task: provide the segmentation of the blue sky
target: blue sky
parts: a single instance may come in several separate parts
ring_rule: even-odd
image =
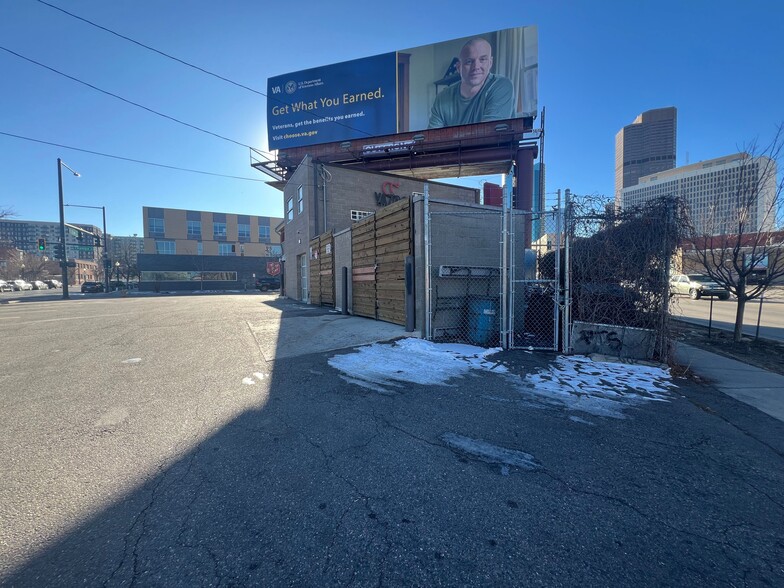
[[[667,106],[678,107],[678,165],[728,154],[754,139],[767,140],[783,120],[784,2],[692,1],[495,1],[446,3],[400,0],[395,3],[303,0],[287,3],[235,0],[158,1],[154,0],[46,0],[115,31],[263,92],[270,76],[509,27],[535,25],[539,28],[539,105],[547,108],[546,158],[548,191],[569,187],[576,193],[613,193],[615,133],[643,110]],[[0,46],[158,111],[245,144],[266,146],[266,98],[182,66],[31,0],[0,0]],[[142,234],[142,205],[282,216],[282,194],[259,181],[244,181],[149,167],[0,136],[0,208],[13,208],[17,219],[57,221],[57,156],[83,176],[64,176],[65,203],[107,207],[107,230],[115,235]],[[250,167],[248,149],[189,129],[104,95],[0,50],[0,132],[163,164],[261,180],[265,177]],[[66,209],[67,221],[101,225],[100,210]],[[479,179],[467,179],[467,185],[479,185]]]

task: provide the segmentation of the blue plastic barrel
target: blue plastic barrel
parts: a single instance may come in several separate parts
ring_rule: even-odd
[[[495,299],[479,299],[471,300],[468,305],[468,337],[470,341],[476,345],[484,346],[488,345],[497,328],[497,307]]]

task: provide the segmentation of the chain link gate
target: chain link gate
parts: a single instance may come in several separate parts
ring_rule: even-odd
[[[555,267],[539,267],[542,254],[555,249],[559,253],[563,243],[562,219],[559,211],[536,213],[471,206],[436,201],[426,203],[425,212],[426,288],[426,335],[429,340],[459,342],[488,347],[559,350],[559,319],[561,315],[560,282],[560,255],[550,256],[556,260]],[[533,246],[525,249],[526,230],[533,236]]]
[[[559,351],[559,331],[562,316],[561,277],[561,258],[560,251],[564,243],[561,211],[533,212],[510,210],[508,238],[509,244],[509,327],[508,347]],[[555,263],[543,264],[543,256],[550,251],[556,252],[554,256],[549,256]],[[526,248],[526,235],[531,235],[531,248]]]

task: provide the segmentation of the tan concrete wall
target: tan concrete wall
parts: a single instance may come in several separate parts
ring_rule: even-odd
[[[187,232],[186,211],[175,209],[164,209],[164,227],[166,239],[187,239]]]

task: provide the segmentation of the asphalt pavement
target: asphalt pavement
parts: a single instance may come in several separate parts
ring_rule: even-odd
[[[263,295],[242,295],[88,299],[0,304],[0,352],[5,359],[0,384],[0,584],[13,586],[382,585],[571,586],[784,585],[784,423],[703,383],[676,377],[666,391],[612,414],[585,408],[595,393],[563,381],[547,403],[534,396],[562,359],[552,353],[502,352],[487,358],[487,369],[473,369],[440,383],[414,383],[402,369],[393,387],[372,389],[332,366],[378,340],[377,353],[393,364],[403,329]],[[597,375],[605,404],[635,397],[629,386]],[[582,366],[587,374],[633,372],[636,367],[597,359]],[[513,382],[539,382],[526,390]]]

